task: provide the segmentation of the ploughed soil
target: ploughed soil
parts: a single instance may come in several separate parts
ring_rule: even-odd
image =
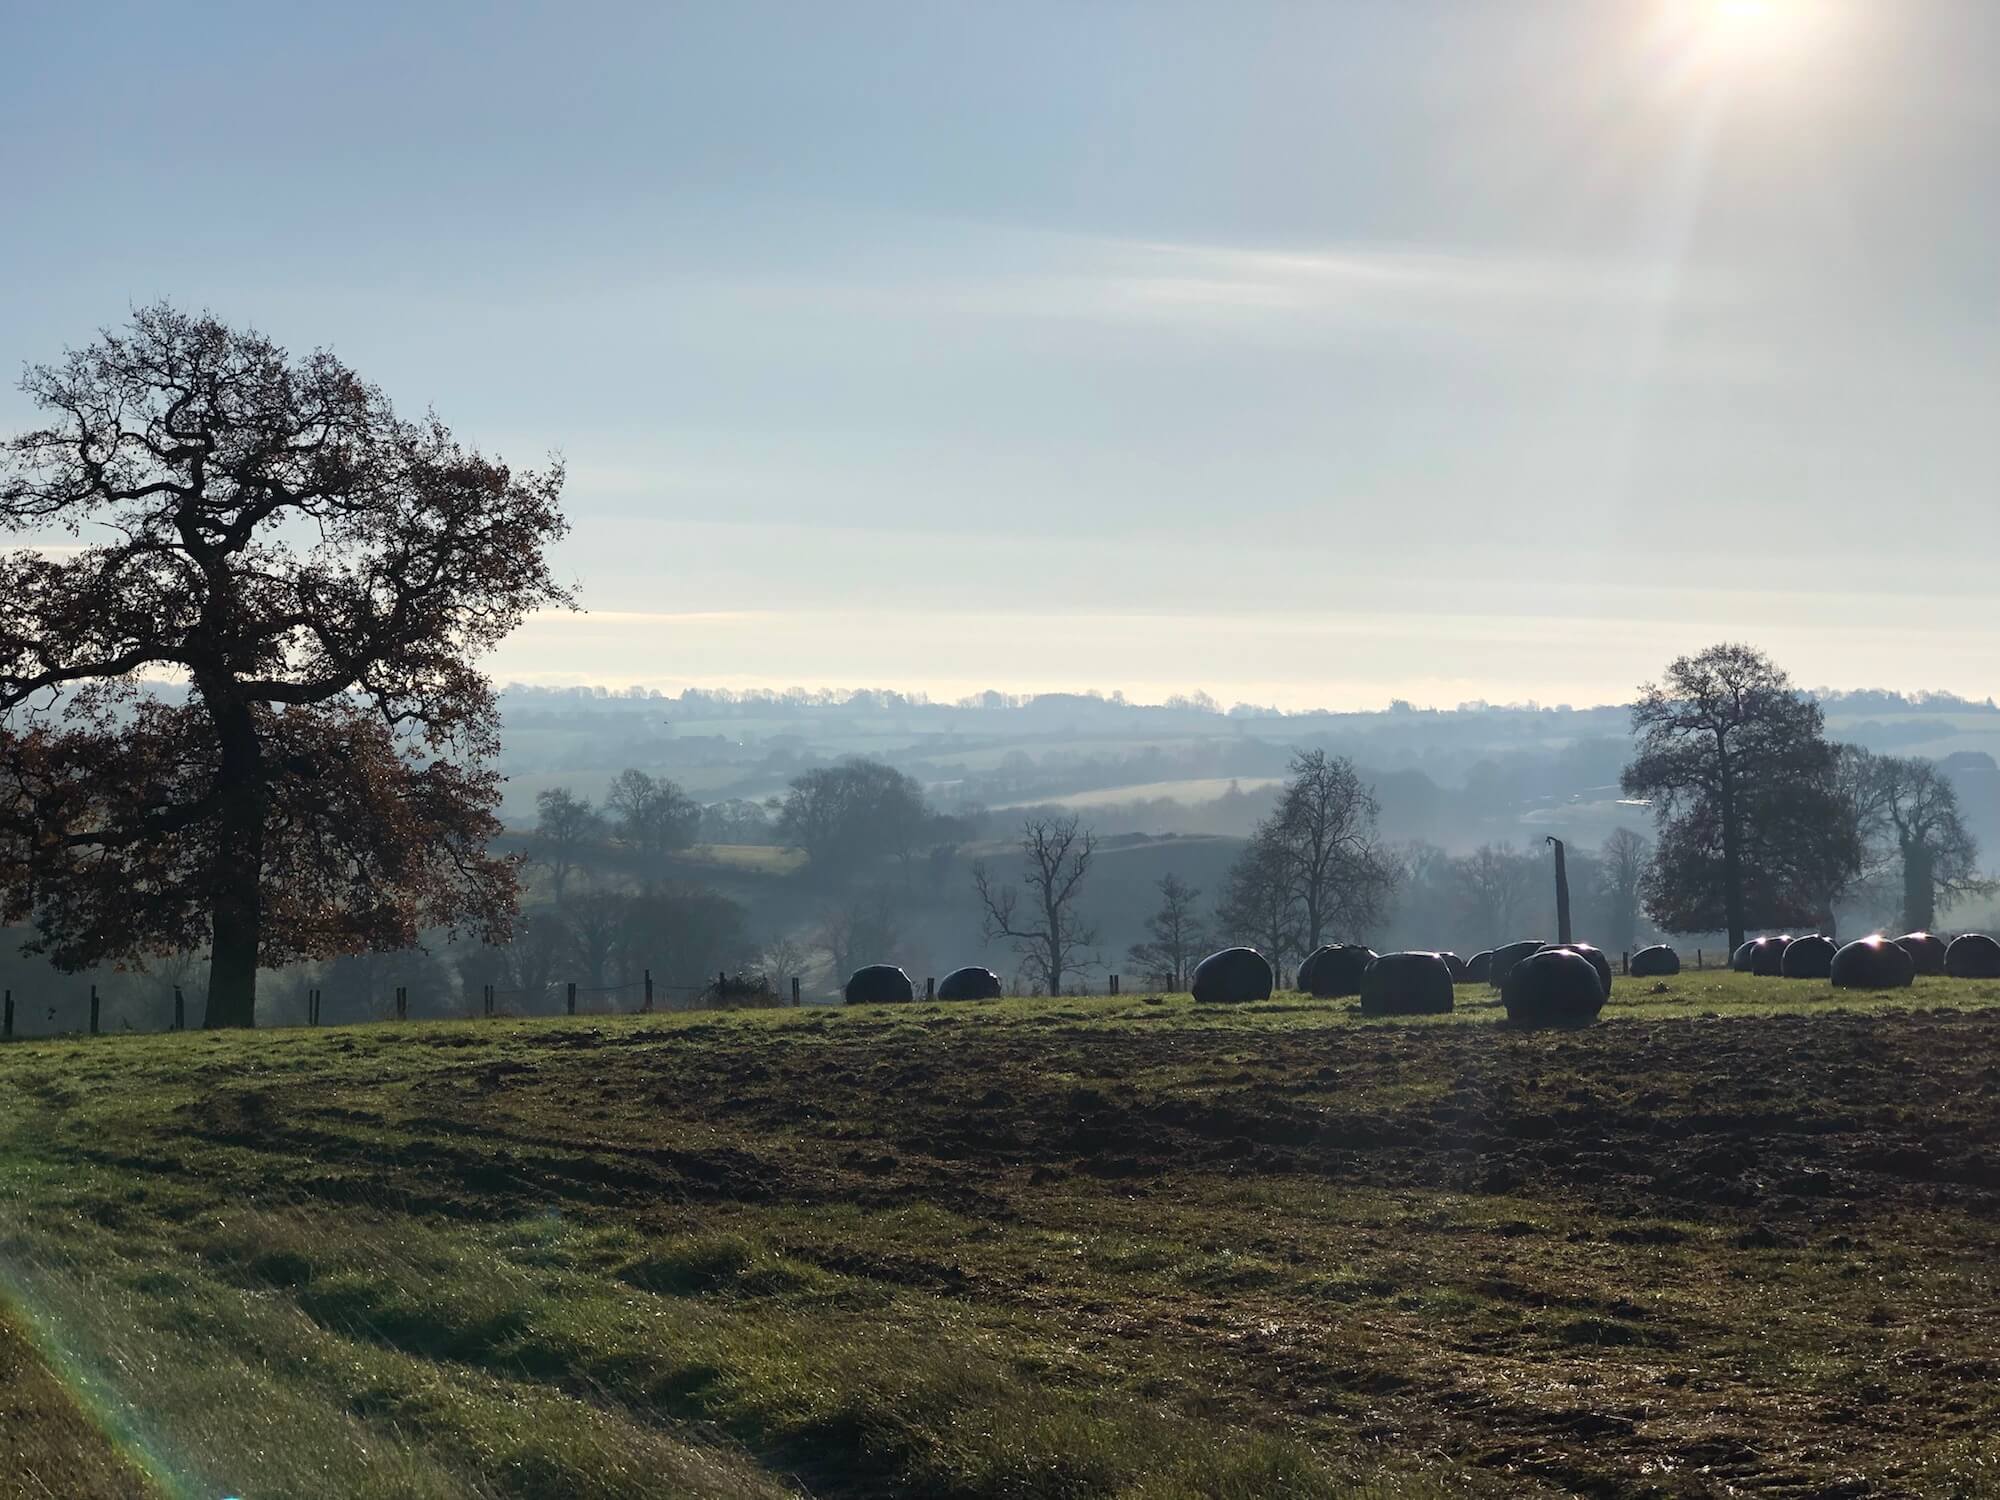
[[[1184,999],[884,1008],[838,1013],[356,1030],[275,1046],[260,1070],[188,1050],[196,1085],[141,1136],[66,1146],[81,1159],[230,1192],[253,1179],[264,1202],[358,1206],[464,1225],[553,1213],[665,1235],[729,1230],[787,1257],[1058,1348],[1049,1374],[1230,1426],[1296,1436],[1346,1463],[1413,1463],[1470,1492],[1850,1497],[2000,1494],[2000,1010],[1926,1005],[1914,1009],[1654,1018],[1617,1012],[1586,1032],[1523,1033],[1473,1021],[1361,1024],[1341,1001],[1195,1011]],[[785,1472],[816,1494],[849,1492],[839,1467],[792,1455]]]

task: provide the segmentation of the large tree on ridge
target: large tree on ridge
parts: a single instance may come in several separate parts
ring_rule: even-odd
[[[401,419],[381,392],[325,351],[295,359],[263,336],[158,304],[56,365],[31,367],[22,386],[48,420],[0,449],[0,525],[30,544],[0,558],[0,916],[35,924],[33,947],[64,969],[206,946],[210,954],[207,1025],[251,1026],[258,966],[410,945],[424,927],[468,927],[502,939],[515,904],[514,865],[489,853],[498,795],[493,691],[472,663],[536,608],[571,603],[548,569],[544,549],[563,534],[560,469],[520,473],[459,444],[437,418]],[[35,547],[52,531],[83,539],[80,546]]]
[[[1839,886],[1860,864],[1859,838],[1836,781],[1837,751],[1824,737],[1822,712],[1766,656],[1750,647],[1726,643],[1672,662],[1662,682],[1645,684],[1631,714],[1638,752],[1621,777],[1626,794],[1652,800],[1658,822],[1658,844],[1645,886],[1648,910],[1667,931],[1727,930],[1732,949],[1743,942],[1749,928],[1818,920],[1826,891]]]

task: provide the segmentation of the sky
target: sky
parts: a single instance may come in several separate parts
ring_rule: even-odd
[[[160,297],[256,327],[298,351],[329,346],[411,412],[431,406],[464,437],[523,466],[562,456],[573,531],[556,560],[588,612],[535,618],[486,663],[500,680],[696,686],[1179,692],[1288,707],[1625,700],[1674,656],[1726,638],[1762,644],[1803,684],[2000,693],[2000,626],[1990,605],[2000,521],[2000,5],[1990,0],[1213,0],[631,4],[21,3],[0,8],[0,367],[53,358]],[[0,432],[33,415],[12,386],[0,393]]]

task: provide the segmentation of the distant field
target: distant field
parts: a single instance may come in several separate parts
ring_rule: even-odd
[[[1621,979],[1603,1023],[1582,1033],[1509,1032],[1484,988],[1463,987],[1455,1017],[1367,1023],[1348,1004],[1291,997],[1229,1010],[1163,997],[408,1026],[21,1043],[0,1050],[0,1290],[62,1350],[100,1430],[129,1428],[162,1493],[190,1497],[1006,1497],[1999,1495],[2000,986],[1945,983],[1850,1005],[1825,987],[1709,972],[1655,984]],[[142,1494],[79,1469],[55,1494]]]
[[[1164,798],[1189,803],[1212,801],[1224,795],[1233,784],[1246,794],[1279,784],[1280,777],[1220,777],[1149,782],[1034,798],[1023,802],[999,804],[995,810],[1005,810],[1011,807],[1049,804],[1085,808]]]

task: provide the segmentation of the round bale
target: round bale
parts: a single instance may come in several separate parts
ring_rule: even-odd
[[[878,964],[861,967],[854,971],[845,987],[845,1001],[849,1005],[911,1002],[914,998],[914,986],[908,975],[899,966]]]
[[[1733,972],[1751,972],[1751,959],[1755,941],[1746,941],[1733,952],[1730,965]]]
[[[1960,979],[2000,979],[2000,942],[1985,934],[1963,934],[1952,941],[1946,952],[1946,972],[1950,977]]]
[[[1833,959],[1829,976],[1833,987],[1859,989],[1889,989],[1911,986],[1915,975],[1915,962],[1903,947],[1880,936],[1872,936],[1840,947]]]
[[[979,966],[968,966],[952,971],[939,982],[936,993],[938,999],[951,1001],[995,999],[1003,995],[1003,987],[1000,978],[990,970]]]
[[[1778,977],[1781,972],[1783,953],[1793,939],[1788,935],[1756,939],[1749,946],[1751,950],[1749,972],[1760,977]]]
[[[1454,993],[1450,970],[1440,953],[1404,952],[1379,956],[1365,971],[1359,999],[1363,1016],[1419,1015],[1449,1013],[1454,1009]]]
[[[1593,945],[1579,943],[1543,945],[1547,948],[1576,953],[1588,960],[1597,972],[1604,995],[1608,999],[1612,989],[1613,974],[1607,956]]]
[[[1451,975],[1454,984],[1464,983],[1468,981],[1468,967],[1466,962],[1452,951],[1439,952],[1438,957],[1444,961]]]
[[[1789,979],[1826,980],[1831,974],[1833,961],[1839,949],[1834,940],[1818,935],[1808,935],[1797,938],[1787,945],[1782,956],[1780,970],[1781,977]]]
[[[1516,963],[1547,945],[1541,940],[1522,940],[1495,948],[1492,952],[1487,982],[1496,987],[1503,987],[1508,974]]]
[[[1493,955],[1491,950],[1483,950],[1476,953],[1466,962],[1466,983],[1486,983],[1490,980],[1492,959]]]
[[[1585,1026],[1596,1020],[1606,997],[1596,969],[1584,955],[1567,949],[1546,947],[1517,961],[1510,969],[1501,993],[1510,1024],[1526,1027]]]
[[[1322,998],[1355,995],[1360,992],[1362,976],[1377,956],[1372,949],[1358,945],[1324,945],[1313,952],[1301,967],[1297,983],[1297,990]]]
[[[1927,932],[1918,932],[1905,935],[1894,940],[1912,959],[1916,975],[1935,976],[1946,973],[1947,946],[1943,940]]]
[[[1193,998],[1198,1003],[1238,1003],[1269,999],[1274,989],[1274,975],[1270,963],[1254,948],[1234,947],[1211,954],[1196,967],[1192,983]]]
[[[1653,945],[1633,953],[1630,958],[1628,971],[1631,976],[1637,978],[1654,978],[1678,975],[1681,967],[1677,951],[1665,945]]]

